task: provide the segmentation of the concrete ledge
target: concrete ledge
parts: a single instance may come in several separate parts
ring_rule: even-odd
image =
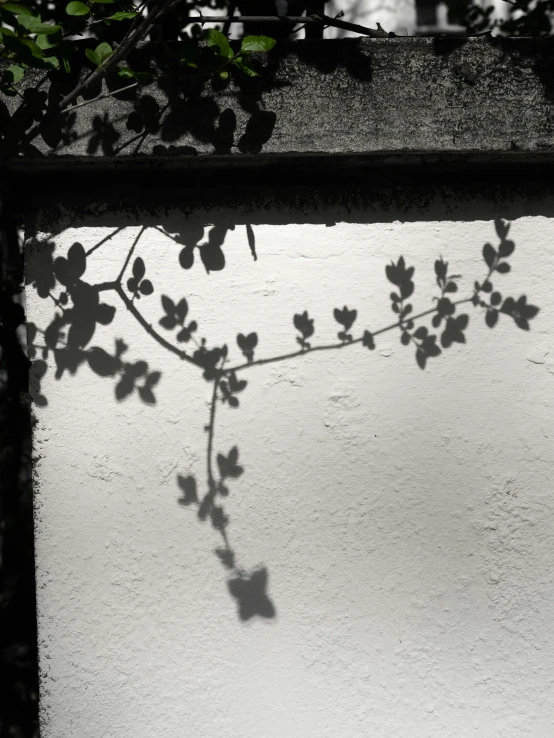
[[[94,102],[57,120],[39,119],[41,134],[22,149],[19,143],[25,112],[19,98],[11,98],[0,114],[3,124],[3,166],[5,172],[115,166],[169,169],[263,165],[306,157],[314,161],[355,165],[441,164],[526,163],[550,161],[554,154],[554,38],[506,39],[478,38],[446,39],[418,38],[338,40],[285,43],[269,60],[260,79],[233,81],[227,87],[199,86],[188,77],[162,79],[155,85]],[[27,106],[48,103],[47,92],[37,91],[38,72],[27,79]],[[107,80],[108,89],[123,82],[118,78]],[[36,121],[28,114],[30,126]]]

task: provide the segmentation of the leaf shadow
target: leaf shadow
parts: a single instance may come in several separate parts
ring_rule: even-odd
[[[129,250],[117,280],[101,283],[87,282],[87,262],[99,248],[122,230],[118,229],[87,251],[76,241],[64,257],[56,257],[53,240],[28,241],[26,283],[41,299],[52,301],[53,317],[44,329],[27,323],[28,356],[31,361],[30,391],[37,409],[48,404],[43,381],[51,367],[57,380],[67,373],[74,374],[85,364],[98,376],[114,380],[114,396],[119,403],[134,395],[147,406],[156,404],[155,390],[162,377],[162,371],[150,369],[146,359],[126,360],[128,346],[122,338],[116,338],[112,352],[91,343],[97,331],[112,323],[119,305],[126,308],[156,343],[200,371],[212,390],[206,448],[207,477],[204,484],[182,469],[177,476],[178,504],[196,510],[198,520],[210,523],[222,539],[215,553],[227,573],[227,587],[241,621],[275,618],[276,608],[269,594],[269,572],[264,564],[243,568],[229,537],[230,520],[224,506],[235,481],[244,474],[237,444],[225,452],[215,449],[216,408],[238,409],[249,382],[243,376],[244,370],[318,352],[354,350],[355,345],[373,352],[382,333],[395,332],[403,346],[413,349],[416,365],[422,370],[455,345],[465,344],[470,318],[465,309],[475,309],[483,315],[487,326],[494,329],[502,316],[511,318],[516,327],[527,331],[540,308],[529,303],[526,294],[516,297],[501,294],[497,280],[511,271],[510,259],[516,247],[509,235],[510,223],[499,218],[494,222],[498,244],[485,243],[482,250],[484,277],[475,281],[468,295],[459,297],[461,274],[453,273],[451,266],[442,256],[433,263],[436,292],[430,307],[416,312],[414,305],[416,269],[402,256],[385,266],[385,276],[392,287],[390,296],[391,323],[375,330],[360,325],[359,310],[347,305],[330,308],[338,331],[328,342],[321,343],[317,333],[317,319],[305,309],[291,315],[291,350],[279,355],[260,356],[261,334],[251,327],[234,337],[242,359],[232,364],[228,345],[210,345],[205,337],[196,338],[201,320],[192,313],[188,298],[160,293],[155,279],[150,279],[149,262],[136,253],[136,247],[147,227],[142,228]],[[222,246],[234,223],[225,220],[207,228],[190,224],[175,233],[170,220],[156,228],[180,247],[174,254],[176,264],[189,271],[197,256],[208,274],[222,270],[226,264]],[[159,320],[155,326],[146,321],[139,307],[142,300],[159,300]],[[244,233],[245,246],[256,256],[254,231],[247,223]]]

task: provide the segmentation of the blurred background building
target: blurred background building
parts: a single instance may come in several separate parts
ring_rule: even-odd
[[[374,28],[378,22],[386,31],[392,31],[399,35],[407,35],[466,34],[466,27],[452,21],[453,3],[448,7],[446,3],[435,0],[333,0],[325,4],[325,12],[332,17],[342,11],[344,20]],[[493,6],[493,19],[500,21],[505,20],[509,15],[510,5],[506,0],[490,0],[485,3],[475,3],[484,7]],[[324,35],[329,38],[339,38],[357,35],[350,32],[334,28],[327,28]]]

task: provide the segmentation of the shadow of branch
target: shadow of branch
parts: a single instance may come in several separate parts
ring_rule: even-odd
[[[43,299],[52,301],[54,316],[45,329],[27,323],[28,356],[32,361],[30,392],[37,408],[48,404],[41,384],[49,368],[55,366],[55,379],[61,379],[65,373],[74,374],[85,364],[98,376],[115,380],[114,398],[121,403],[134,393],[148,406],[156,403],[154,391],[163,373],[150,370],[146,360],[127,361],[128,346],[122,338],[116,338],[113,353],[90,343],[99,327],[111,324],[118,309],[112,302],[122,304],[156,343],[197,369],[212,387],[209,421],[207,425],[206,474],[204,493],[199,492],[201,485],[192,474],[178,474],[177,483],[181,493],[178,504],[196,509],[200,522],[209,521],[221,537],[221,546],[214,551],[228,574],[227,587],[237,605],[239,618],[244,621],[254,617],[273,618],[277,612],[268,592],[268,570],[263,564],[249,570],[238,566],[236,553],[229,541],[229,518],[223,507],[233,481],[244,474],[236,444],[226,453],[215,453],[215,433],[218,406],[239,409],[241,394],[249,385],[242,375],[253,368],[319,352],[351,350],[355,345],[372,352],[380,335],[394,330],[403,346],[411,347],[417,365],[421,370],[455,344],[465,344],[470,318],[465,309],[481,310],[488,328],[494,328],[502,315],[511,318],[518,329],[527,330],[540,308],[528,303],[526,295],[506,297],[497,286],[497,279],[511,270],[509,260],[516,246],[509,236],[510,224],[500,218],[494,222],[499,244],[483,245],[484,277],[474,282],[472,290],[464,296],[459,295],[461,275],[452,272],[449,263],[441,257],[433,263],[437,294],[433,297],[431,307],[416,313],[413,303],[415,269],[402,256],[385,267],[386,278],[392,286],[390,296],[391,322],[381,328],[353,330],[358,321],[358,310],[345,305],[332,310],[338,331],[332,341],[314,344],[315,321],[306,310],[292,316],[297,349],[281,354],[257,358],[259,335],[254,331],[238,334],[235,340],[244,360],[230,365],[228,345],[209,346],[205,338],[197,340],[198,319],[190,319],[187,297],[176,299],[164,294],[160,296],[162,314],[156,327],[147,322],[139,307],[142,300],[151,298],[157,290],[147,271],[147,263],[134,253],[147,228],[142,228],[128,251],[117,280],[94,284],[86,281],[87,260],[122,230],[117,229],[86,252],[81,243],[73,243],[66,256],[54,258],[55,246],[51,241],[28,243],[26,282]],[[197,252],[208,275],[225,267],[223,244],[233,224],[220,224],[209,228],[191,227],[174,235],[158,225],[155,229],[182,247],[177,260],[184,270],[193,268]],[[245,233],[248,249],[257,258],[253,228],[247,224]],[[102,301],[105,293],[110,302]]]

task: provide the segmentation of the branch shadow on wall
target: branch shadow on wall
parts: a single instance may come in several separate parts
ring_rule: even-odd
[[[227,572],[227,587],[237,606],[239,617],[243,622],[257,616],[271,619],[277,611],[268,593],[268,572],[264,565],[247,570],[239,565],[235,547],[230,542],[229,531],[230,521],[224,506],[234,481],[244,474],[236,444],[224,452],[215,450],[215,433],[218,408],[238,409],[249,381],[243,377],[255,367],[280,362],[318,352],[353,350],[353,346],[372,352],[382,333],[396,331],[402,345],[412,350],[414,359],[421,370],[455,344],[465,344],[470,318],[467,310],[480,309],[489,328],[495,328],[501,316],[509,317],[521,330],[527,330],[540,308],[528,303],[525,294],[517,298],[503,295],[496,281],[511,270],[509,259],[516,246],[509,236],[509,223],[499,219],[494,222],[499,242],[496,247],[487,242],[482,249],[484,272],[467,296],[459,296],[461,274],[456,274],[441,256],[434,264],[436,292],[428,309],[415,313],[413,302],[415,269],[402,257],[386,266],[385,275],[392,288],[390,295],[391,323],[378,329],[358,328],[358,310],[345,305],[332,309],[337,326],[336,335],[326,343],[314,343],[315,320],[307,310],[291,315],[291,352],[258,358],[260,338],[253,326],[233,338],[242,360],[232,363],[228,344],[212,345],[200,332],[199,317],[191,315],[187,298],[160,294],[160,313],[156,326],[145,320],[140,307],[144,300],[155,299],[157,290],[144,260],[134,252],[147,227],[141,228],[128,252],[116,280],[94,284],[87,280],[87,263],[99,248],[122,231],[121,227],[86,251],[80,243],[73,243],[65,257],[55,257],[55,243],[30,241],[27,246],[26,282],[41,298],[52,302],[53,318],[44,328],[28,323],[27,330],[31,396],[37,409],[48,404],[41,382],[50,370],[58,380],[86,365],[100,377],[113,379],[115,399],[121,403],[133,395],[146,405],[156,405],[156,388],[163,375],[159,368],[151,369],[145,358],[127,358],[132,352],[123,338],[117,338],[111,352],[93,344],[95,333],[113,322],[119,304],[126,308],[151,338],[167,351],[196,368],[212,389],[209,419],[206,425],[206,480],[199,480],[184,470],[176,476],[180,505],[195,510],[200,522],[209,522],[221,537],[221,544],[214,552]],[[176,260],[183,269],[202,268],[214,279],[225,266],[224,241],[233,224],[223,223],[207,228],[191,226],[176,234],[159,225],[154,228],[180,245]],[[254,230],[247,225],[244,234],[245,245],[256,259]]]

